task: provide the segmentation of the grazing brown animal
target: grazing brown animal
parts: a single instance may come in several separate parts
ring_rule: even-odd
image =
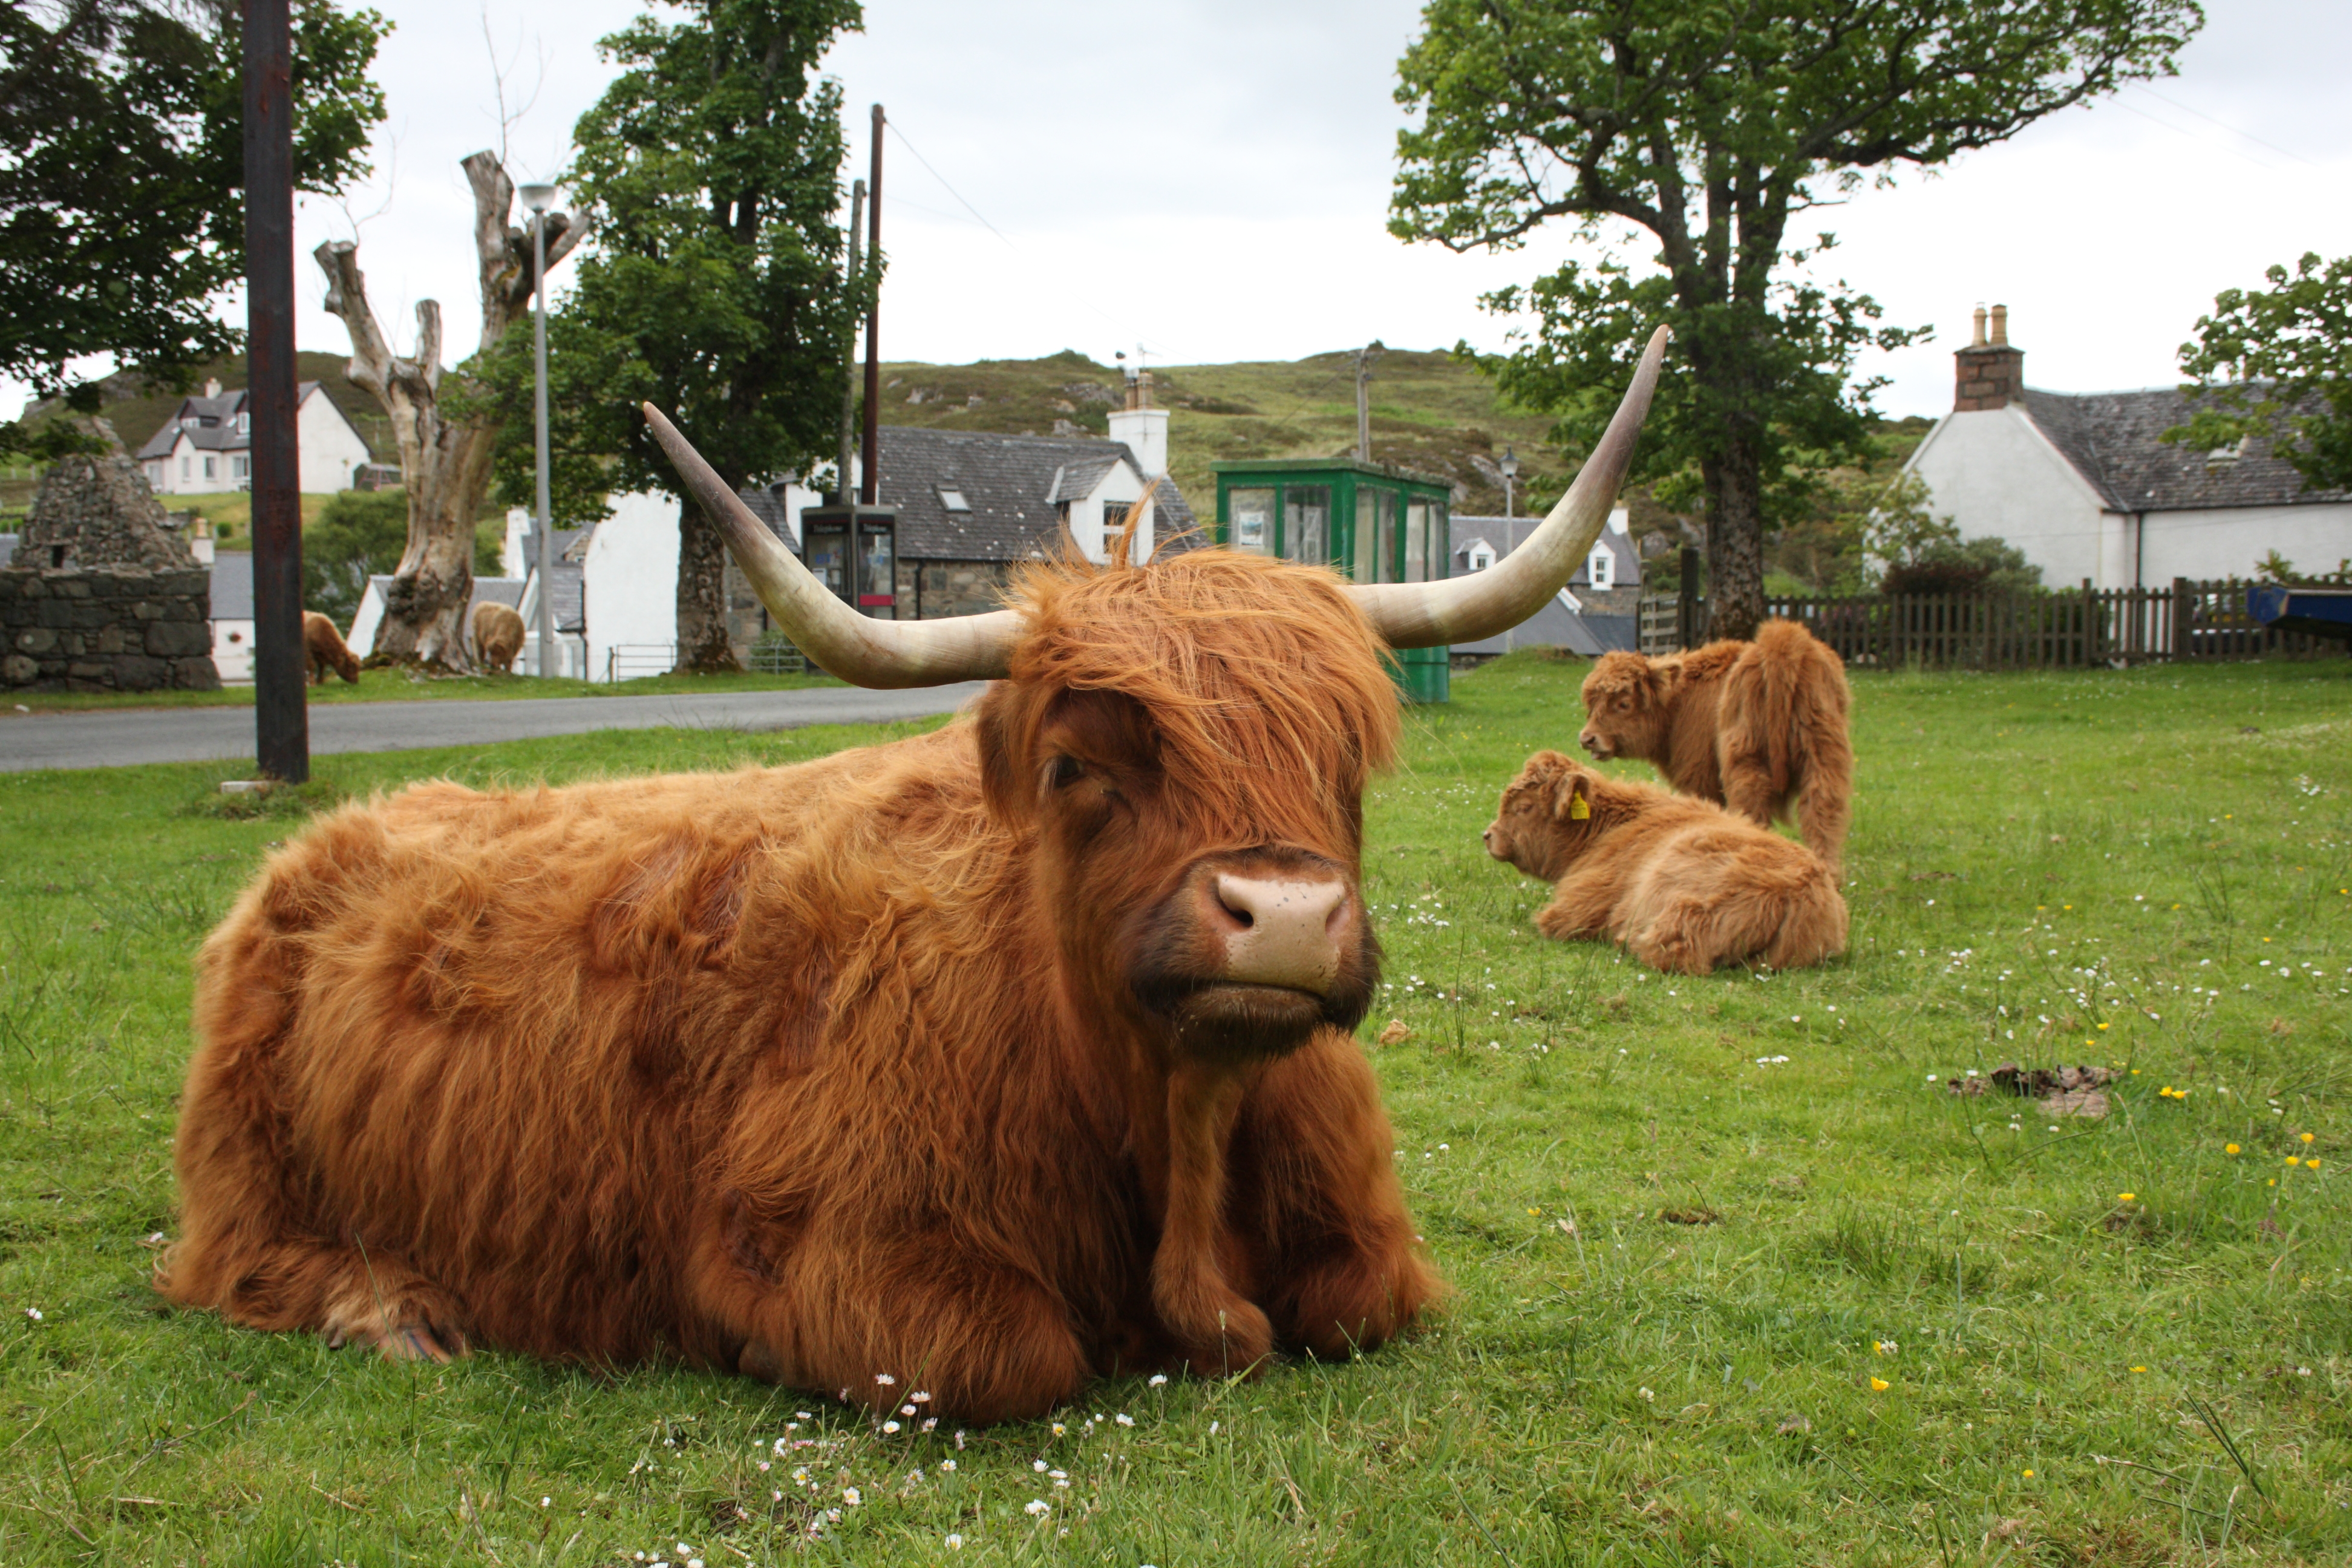
[[[477,661],[487,670],[508,673],[525,645],[526,627],[519,613],[509,605],[488,600],[476,606],[471,625]]]
[[[1579,742],[1598,760],[1632,756],[1653,763],[1676,791],[1719,803],[1762,826],[1790,816],[1792,799],[1801,837],[1837,873],[1851,817],[1853,756],[1848,733],[1849,689],[1839,657],[1798,624],[1773,619],[1759,628],[1754,642],[1717,641],[1686,653],[1653,658],[1624,651],[1604,654],[1582,685],[1587,718]]]
[[[158,1272],[165,1294],[258,1328],[313,1330],[397,1356],[445,1358],[477,1342],[603,1365],[670,1354],[883,1407],[928,1391],[932,1413],[982,1420],[1038,1414],[1109,1369],[1184,1364],[1212,1374],[1256,1366],[1277,1346],[1340,1357],[1407,1330],[1441,1288],[1417,1248],[1373,1075],[1350,1034],[1375,994],[1379,955],[1360,892],[1361,790],[1399,731],[1384,647],[1490,635],[1545,603],[1591,546],[1623,474],[1664,344],[1659,333],[1612,429],[1538,536],[1499,567],[1455,583],[1347,586],[1330,573],[1208,548],[1140,566],[1036,565],[1004,612],[899,624],[863,618],[818,584],[655,410],[647,419],[781,626],[826,669],[869,687],[997,677],[971,715],[935,733],[790,768],[486,794],[438,782],[333,814],[279,850],[203,949],[177,1152],[183,1231]]]
[[[1811,851],[1707,802],[1600,775],[1553,751],[1536,753],[1503,795],[1497,816],[1483,836],[1490,855],[1555,886],[1554,898],[1534,916],[1538,930],[1558,939],[1608,936],[1660,970],[1705,975],[1720,964],[1758,958],[1776,970],[1811,965],[1844,951],[1849,917],[1832,871]]]
[[[331,669],[348,683],[359,683],[361,663],[341,637],[331,620],[320,612],[305,611],[302,621],[304,645],[311,685],[323,682]]]

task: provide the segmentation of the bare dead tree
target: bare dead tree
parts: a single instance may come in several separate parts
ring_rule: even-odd
[[[394,355],[368,300],[354,241],[331,241],[313,252],[330,284],[325,307],[343,321],[352,342],[351,380],[371,392],[389,416],[397,443],[408,508],[407,544],[386,595],[386,609],[373,651],[396,659],[463,670],[469,668],[463,622],[471,594],[475,519],[489,486],[498,425],[483,416],[454,417],[444,405],[440,308],[435,300],[418,302],[416,350],[408,357]],[[496,154],[483,150],[461,161],[474,195],[482,317],[480,348],[487,352],[514,325],[528,320],[532,292],[532,249],[529,231],[509,222],[516,190]],[[552,213],[546,217],[547,264],[551,271],[587,234],[589,225],[571,214]]]

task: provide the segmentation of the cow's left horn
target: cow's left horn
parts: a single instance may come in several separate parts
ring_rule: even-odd
[[[1485,572],[1444,581],[1418,584],[1352,585],[1349,590],[1374,627],[1391,647],[1417,647],[1478,641],[1522,624],[1569,582],[1601,534],[1627,470],[1658,376],[1670,330],[1661,325],[1653,335],[1618,411],[1570,488],[1528,540]]]
[[[829,674],[862,687],[894,689],[1005,677],[1019,618],[1012,610],[904,624],[860,616],[818,582],[709,466],[661,412],[646,403],[642,409],[655,437],[704,510],[720,527],[731,553],[782,631]]]

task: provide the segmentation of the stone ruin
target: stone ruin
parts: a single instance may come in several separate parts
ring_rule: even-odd
[[[166,522],[163,509],[109,424],[92,420],[89,428],[106,443],[106,451],[62,458],[46,475],[12,559],[0,578],[0,686],[89,690],[215,689],[222,684],[211,657],[210,574]]]

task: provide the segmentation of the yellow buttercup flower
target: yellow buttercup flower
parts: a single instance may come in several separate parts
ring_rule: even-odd
[[[1870,1379],[1870,1384],[1874,1392],[1885,1392],[1891,1386],[1888,1381],[1874,1376]]]
[[[2124,1192],[2117,1194],[2118,1201],[2128,1204],[2136,1200],[2136,1194],[2129,1192]]]
[[[2231,1156],[2237,1156],[2241,1152],[2240,1146],[2233,1142],[2225,1144],[2225,1153]]]
[[[2317,1157],[2313,1157],[2306,1160],[2305,1163],[2308,1168],[2315,1170],[2320,1167],[2321,1162]]]
[[[2305,1131],[2299,1135],[2300,1142],[2307,1144],[2315,1142],[2315,1134]]]

